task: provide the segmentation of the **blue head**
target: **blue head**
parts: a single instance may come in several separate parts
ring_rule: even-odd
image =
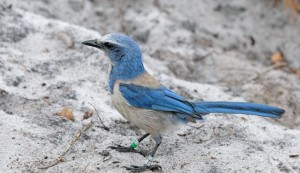
[[[111,63],[112,67],[109,79],[109,84],[111,93],[114,83],[117,79],[127,80],[132,79],[136,77],[145,72],[142,61],[142,53],[140,48],[138,44],[131,38],[125,35],[121,34],[116,34],[115,33],[106,35],[99,39],[91,40],[86,41],[81,44],[83,44],[101,49],[106,55],[109,59]]]

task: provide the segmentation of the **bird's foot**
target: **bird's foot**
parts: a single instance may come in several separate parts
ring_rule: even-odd
[[[140,151],[136,150],[130,146],[129,147],[127,146],[118,145],[116,146],[110,146],[110,148],[115,150],[119,152],[130,152],[137,153],[145,157],[147,154],[145,151]]]
[[[147,171],[145,170],[158,171],[162,170],[162,167],[159,165],[148,165],[146,164],[142,166],[131,165],[130,167],[124,166],[123,166],[125,169],[135,173],[142,172]]]
[[[131,146],[127,147],[129,146],[116,145],[118,146],[109,146],[110,148],[120,152],[134,152],[134,150]]]

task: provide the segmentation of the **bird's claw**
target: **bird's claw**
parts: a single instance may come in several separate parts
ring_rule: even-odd
[[[162,169],[163,168],[159,165],[145,165],[141,166],[131,165],[130,167],[124,166],[123,166],[125,169],[135,173],[142,172],[147,171],[145,170],[157,171],[161,171]]]
[[[120,152],[134,152],[134,149],[131,147],[130,147],[119,145],[115,146],[109,146],[110,148]]]
[[[145,157],[147,153],[146,153],[142,151],[138,151],[129,146],[130,147],[126,146],[119,145],[115,146],[110,146],[108,147],[119,152],[130,152],[137,153]]]

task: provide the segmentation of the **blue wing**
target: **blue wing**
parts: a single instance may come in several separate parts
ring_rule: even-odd
[[[177,118],[181,119],[181,120],[194,122],[193,118],[198,119],[202,119],[201,115],[205,115],[211,113],[220,113],[239,114],[243,114],[256,115],[265,117],[280,118],[284,112],[284,110],[279,108],[258,104],[242,102],[200,102],[192,103],[194,102],[189,102],[182,97],[174,93],[168,89],[164,87],[154,89],[146,87],[136,85],[132,84],[120,84],[120,90],[123,96],[131,106],[139,108],[155,110],[164,111],[174,112]]]
[[[195,112],[192,103],[189,102],[182,97],[176,94],[168,89],[164,87],[162,87],[155,89],[150,88],[136,85],[132,84],[127,84],[121,83],[119,88],[122,95],[127,101],[130,105],[139,108],[149,109],[163,111],[168,111],[172,112],[192,115]]]

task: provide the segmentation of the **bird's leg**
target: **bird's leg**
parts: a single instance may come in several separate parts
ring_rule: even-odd
[[[162,137],[160,135],[158,136],[153,137],[156,143],[155,147],[153,149],[150,153],[150,154],[147,159],[144,165],[142,166],[130,165],[132,166],[128,167],[124,166],[125,169],[126,167],[126,170],[130,170],[132,172],[142,172],[148,170],[152,170],[152,171],[156,170],[160,170],[162,169],[160,165],[151,165],[152,162],[154,158],[154,156],[156,152],[162,141]]]
[[[138,139],[138,141],[139,143],[143,141],[144,139],[150,135],[150,133],[147,133],[145,134]]]
[[[147,137],[151,134],[147,133],[145,134],[139,138],[140,139],[134,140],[132,141],[130,146],[124,146],[120,145],[114,146],[110,146],[110,148],[116,150],[120,152],[131,152],[138,153],[144,156],[145,158],[146,153],[142,151],[138,151],[134,149],[139,145],[140,141],[141,142]]]

